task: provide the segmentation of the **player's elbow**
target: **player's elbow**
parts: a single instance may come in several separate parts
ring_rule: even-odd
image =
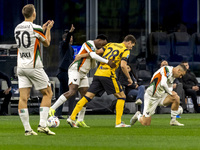
[[[122,70],[126,69],[126,65],[125,64],[121,64],[121,68]]]
[[[46,43],[42,45],[45,47],[49,47],[50,45],[50,43]]]
[[[46,40],[43,42],[42,43],[44,47],[49,47],[50,46],[50,42],[48,40]]]
[[[92,59],[94,59],[96,54],[95,52],[90,52],[89,54]]]

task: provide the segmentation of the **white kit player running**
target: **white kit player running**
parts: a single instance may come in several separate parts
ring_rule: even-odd
[[[110,60],[105,59],[99,56],[99,55],[104,53],[103,49],[101,49],[103,46],[107,44],[107,38],[106,36],[101,34],[100,36],[99,34],[95,40],[90,40],[84,43],[81,48],[73,63],[70,66],[68,71],[69,79],[68,84],[69,82],[69,91],[66,92],[62,94],[50,109],[49,111],[49,115],[52,116],[54,115],[56,109],[72,96],[76,94],[77,91],[79,91],[82,98],[84,96],[87,91],[89,86],[87,74],[90,70],[91,68],[95,68],[96,66],[96,61],[97,61],[109,64],[112,68],[115,67],[115,63]],[[78,118],[75,126],[86,127],[90,127],[85,124],[84,119],[85,112],[87,107],[83,107],[83,108],[78,115]]]
[[[52,92],[48,76],[46,74],[43,68],[43,65],[41,59],[40,42],[47,48],[50,44],[51,38],[50,31],[53,26],[54,21],[47,21],[42,27],[33,23],[36,17],[35,7],[31,3],[23,7],[22,11],[25,21],[16,26],[14,33],[16,42],[18,46],[17,65],[17,72],[19,85],[20,97],[19,101],[18,110],[19,115],[24,127],[25,131],[25,136],[33,135],[37,135],[37,133],[33,131],[30,125],[29,120],[29,115],[27,105],[28,98],[30,97],[30,91],[33,84],[36,90],[40,90],[43,96],[40,107],[40,119],[38,129],[37,127],[38,132],[44,133],[50,135],[55,135],[55,133],[49,130],[46,124],[47,121],[49,108],[51,105]],[[46,30],[46,34],[42,33]]]
[[[167,66],[162,67],[157,71],[155,72],[151,80],[151,82],[145,93],[144,98],[144,105],[143,116],[138,110],[135,115],[131,118],[130,123],[132,125],[138,120],[141,124],[147,126],[151,124],[151,117],[155,112],[157,106],[167,106],[171,103],[171,118],[170,125],[183,126],[185,125],[180,123],[176,120],[176,116],[178,115],[178,108],[180,103],[180,99],[176,92],[172,91],[173,89],[173,81],[177,78],[182,78],[182,77],[186,72],[186,70],[185,65],[181,64],[175,67],[169,66]]]

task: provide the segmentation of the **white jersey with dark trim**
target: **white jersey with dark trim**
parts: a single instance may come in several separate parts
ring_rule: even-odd
[[[15,31],[14,29],[14,34],[17,45],[19,46],[17,54],[18,58],[17,59],[17,66],[21,68],[43,68],[43,64],[41,59],[40,42],[41,41],[45,41],[46,39],[45,35],[44,35],[42,27],[31,22],[25,21],[23,21],[23,22],[16,26]]]
[[[83,71],[81,72],[87,73],[89,72],[91,68],[95,68],[96,66],[96,60],[91,58],[92,57],[86,57],[88,58],[83,58],[77,61],[72,63],[69,68],[73,68],[78,70],[79,71]],[[97,49],[94,44],[94,41],[90,40],[86,42],[85,42],[82,46],[78,54],[83,54],[93,52],[95,52]]]
[[[173,76],[173,67],[171,66],[165,66],[163,67],[162,67],[154,73],[153,78],[152,76],[151,82],[149,86],[146,91],[148,94],[154,97],[158,97],[158,98],[163,96],[164,93],[168,93],[170,96],[172,93],[173,87],[173,83],[175,79]]]

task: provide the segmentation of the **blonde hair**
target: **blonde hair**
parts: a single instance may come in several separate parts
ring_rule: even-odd
[[[33,4],[28,4],[24,6],[22,10],[22,13],[25,18],[30,18],[33,14],[35,8]]]

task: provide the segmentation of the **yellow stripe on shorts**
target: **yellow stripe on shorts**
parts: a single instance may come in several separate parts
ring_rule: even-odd
[[[119,87],[115,78],[112,78],[112,80],[116,93],[119,93],[120,92]]]

